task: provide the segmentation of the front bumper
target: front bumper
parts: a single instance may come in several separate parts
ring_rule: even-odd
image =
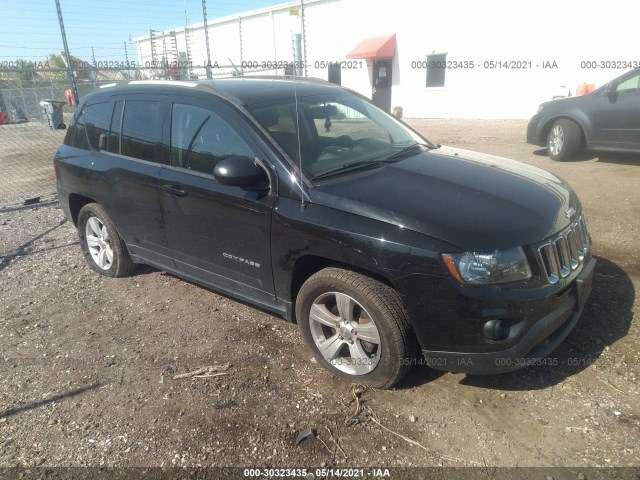
[[[526,138],[526,142],[533,145],[540,146],[546,146],[546,139],[543,134],[543,125],[540,114],[535,114],[530,120],[527,127]]]
[[[520,369],[531,365],[542,364],[552,365],[557,364],[557,359],[545,359],[552,351],[556,349],[569,334],[576,324],[591,292],[594,269],[596,262],[595,258],[586,263],[578,276],[563,293],[556,304],[553,310],[537,320],[517,342],[506,350],[489,352],[453,352],[422,350],[426,364],[435,369],[474,374],[488,374],[503,373]]]

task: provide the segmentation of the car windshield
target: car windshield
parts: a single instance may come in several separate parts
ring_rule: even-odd
[[[297,102],[292,98],[257,105],[248,108],[258,122],[267,130],[282,148],[310,179],[317,179],[365,168],[380,166],[390,162],[400,160],[404,155],[415,151],[418,145],[433,146],[392,117],[358,96],[350,93],[339,93],[300,97]]]

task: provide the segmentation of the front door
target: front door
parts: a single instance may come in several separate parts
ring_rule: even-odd
[[[373,66],[372,83],[373,91],[372,100],[374,104],[383,110],[390,113],[391,111],[391,98],[392,76],[392,59],[386,60],[375,60]]]
[[[218,184],[212,175],[214,167],[220,160],[236,156],[261,157],[260,151],[241,127],[243,120],[231,108],[219,101],[185,97],[167,103],[166,113],[171,119],[169,138],[171,165],[162,167],[159,174],[162,208],[166,234],[177,268],[189,276],[258,299],[273,301],[274,293],[270,254],[270,234],[272,206],[275,200],[275,192],[252,190]]]
[[[640,148],[640,70],[627,77],[623,77],[612,95],[608,95],[604,92],[594,99],[593,121],[595,146],[602,148],[612,147],[636,149]]]

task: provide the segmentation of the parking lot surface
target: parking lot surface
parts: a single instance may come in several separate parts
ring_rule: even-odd
[[[640,466],[640,340],[637,292],[640,285],[640,157],[626,155],[588,155],[575,161],[558,164],[524,141],[526,121],[409,120],[410,124],[434,142],[504,156],[547,169],[567,180],[577,192],[585,209],[597,264],[592,295],[575,330],[547,362],[517,372],[493,376],[468,376],[416,367],[395,390],[385,391],[368,390],[345,383],[312,362],[295,325],[152,268],[141,267],[130,278],[112,279],[96,275],[84,263],[73,226],[65,220],[54,199],[39,206],[0,209],[0,466],[439,466]],[[318,436],[294,445],[298,432],[312,427]],[[55,150],[49,139],[43,150]]]

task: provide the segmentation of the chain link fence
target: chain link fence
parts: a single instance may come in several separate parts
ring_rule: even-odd
[[[0,125],[0,209],[38,202],[55,194],[55,188],[52,158],[55,151],[62,142],[65,134],[65,130],[51,130],[47,125],[40,121],[32,121],[16,124]]]
[[[64,69],[0,68],[0,209],[11,208],[44,200],[55,196],[55,182],[52,163],[54,153],[63,140],[66,132],[64,128],[52,129],[41,103],[45,101],[57,101],[62,108],[62,124],[68,124],[75,110],[75,106],[67,105],[65,92],[69,87]],[[97,78],[88,78],[78,83],[78,95],[84,95],[99,85]]]
[[[52,100],[62,104],[62,123],[68,125],[76,107],[67,103],[68,88],[66,70],[61,68],[45,69],[30,69],[6,68],[0,70],[0,209],[13,208],[47,199],[55,195],[55,182],[52,164],[53,155],[63,140],[67,130],[50,128],[40,102]],[[79,98],[102,85],[129,80],[180,80],[191,78],[207,78],[204,67],[192,70],[185,79],[184,71],[165,66],[165,68],[99,69],[89,68],[73,69]],[[240,70],[233,65],[216,67],[211,73],[212,79],[224,77],[255,74],[266,75],[281,75],[293,73],[282,69],[266,70],[262,69]]]

